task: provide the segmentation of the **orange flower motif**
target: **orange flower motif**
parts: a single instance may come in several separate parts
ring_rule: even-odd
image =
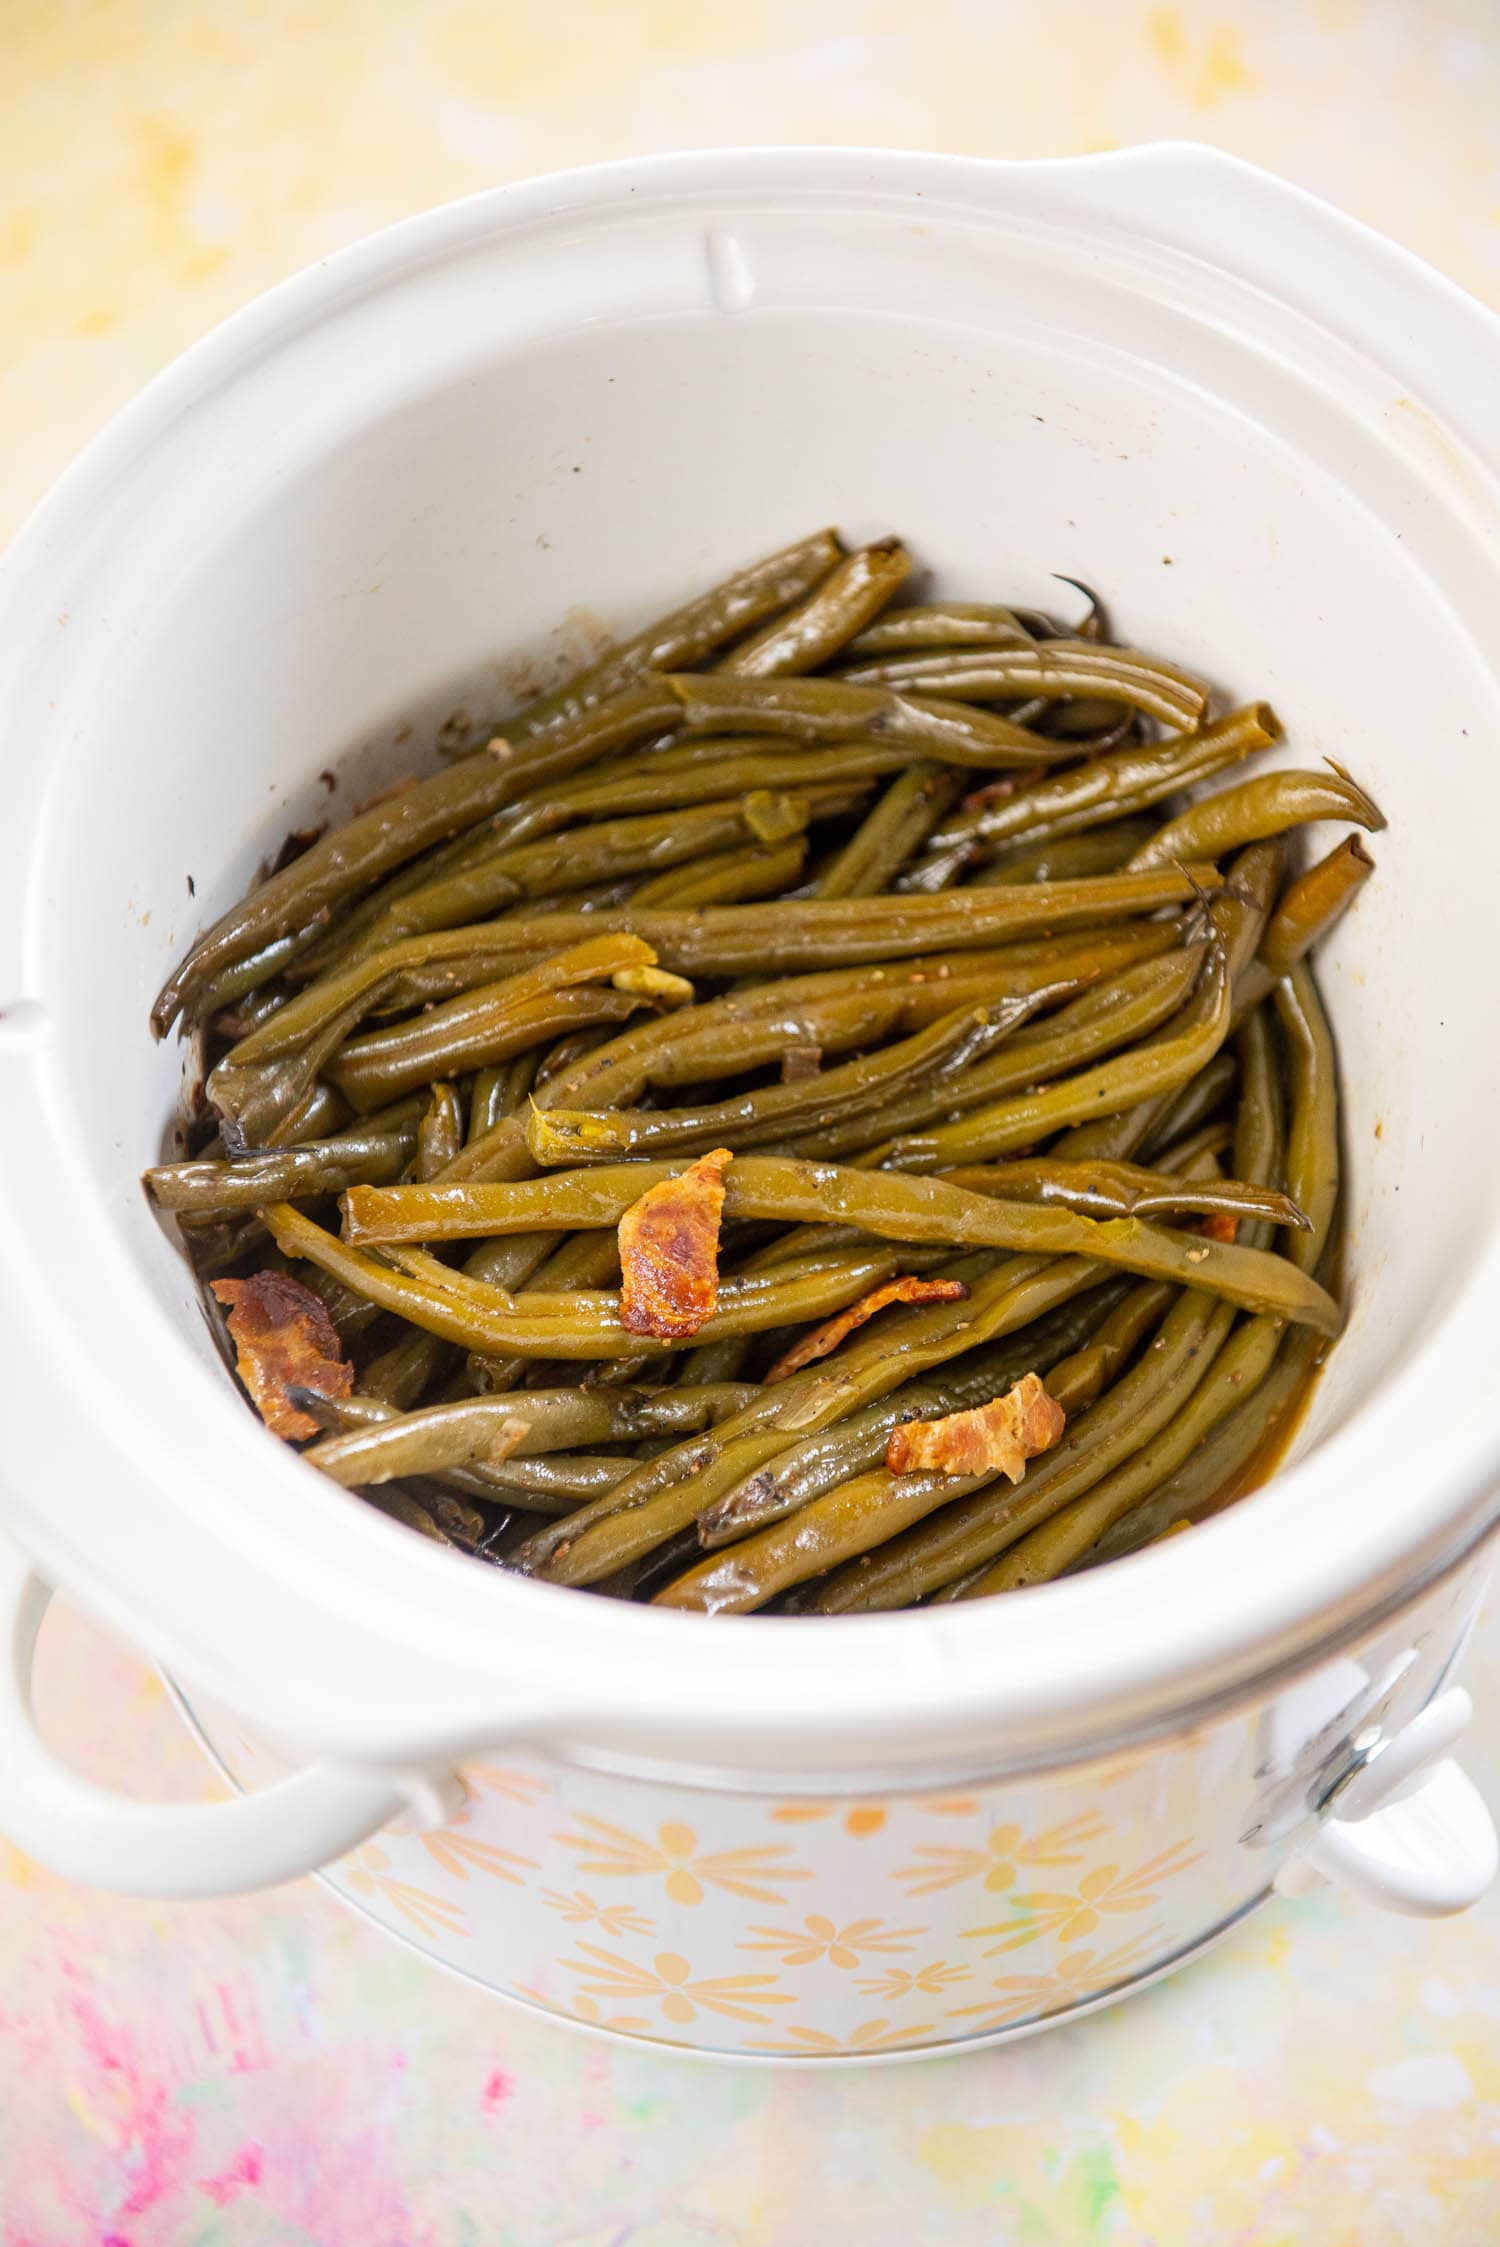
[[[347,1887],[357,1895],[382,1901],[401,1914],[424,1936],[469,1934],[461,1908],[426,1890],[391,1877],[389,1856],[376,1842],[365,1843],[354,1855],[345,1876]]]
[[[453,1877],[463,1881],[468,1878],[470,1868],[515,1885],[524,1885],[519,1869],[539,1870],[538,1861],[497,1847],[458,1830],[467,1823],[469,1812],[460,1811],[444,1828],[420,1834],[420,1841],[439,1867]]]
[[[800,1931],[752,1925],[750,1932],[762,1940],[740,1942],[739,1949],[777,1952],[786,1966],[803,1966],[825,1958],[835,1967],[853,1969],[859,1962],[861,1952],[898,1952],[912,1948],[909,1939],[926,1931],[920,1928],[888,1928],[878,1919],[858,1920],[840,1928],[822,1914],[807,1915]]]
[[[576,1862],[580,1873],[612,1876],[663,1877],[668,1898],[683,1906],[701,1904],[707,1886],[756,1901],[783,1903],[782,1884],[811,1877],[807,1869],[774,1861],[791,1855],[782,1844],[700,1854],[695,1831],[687,1825],[673,1821],[659,1826],[654,1842],[597,1817],[579,1813],[577,1823],[588,1831],[557,1834],[558,1842],[579,1852]]]
[[[645,2000],[656,2005],[664,2019],[683,2026],[694,2021],[700,2011],[739,2021],[762,2024],[768,2017],[761,2007],[794,2003],[792,1996],[775,1991],[775,1974],[759,1974],[692,1980],[690,1962],[676,1953],[658,1953],[649,1968],[588,1943],[578,1943],[584,1959],[559,1961],[564,1969],[579,1976],[581,1989],[589,1996]]]
[[[791,2053],[830,2055],[869,2053],[898,2049],[935,2034],[935,2024],[925,2023],[896,2027],[885,2017],[865,2022],[843,2037],[825,2031],[797,2026],[789,2027],[781,2038],[753,2041],[750,2048]]]
[[[1201,1861],[1202,1852],[1188,1854],[1186,1843],[1178,1843],[1128,1874],[1115,1864],[1096,1868],[1080,1879],[1076,1891],[1018,1893],[1011,1898],[1020,1918],[962,1931],[966,1938],[1001,1937],[985,1955],[992,1956],[1023,1946],[1046,1933],[1065,1943],[1079,1941],[1099,1930],[1106,1915],[1146,1910],[1158,1901],[1159,1884]]]
[[[917,1995],[942,1995],[951,1987],[972,1978],[972,1971],[968,1966],[937,1960],[919,1969],[891,1968],[876,1976],[858,1981],[856,1985],[862,1992],[890,2001],[897,2001]]]
[[[481,1762],[464,1765],[462,1776],[472,1792],[493,1794],[526,1807],[532,1807],[550,1791],[548,1781],[539,1775],[495,1766]]]
[[[1072,1952],[1048,1975],[998,1977],[991,1985],[995,1995],[983,2002],[954,2010],[949,2019],[973,2019],[976,2034],[1031,2018],[1042,2017],[1062,2011],[1110,1991],[1129,1978],[1162,1939],[1159,1926],[1103,1955],[1089,1948]]]
[[[596,1924],[611,1935],[638,1934],[648,1935],[654,1932],[654,1922],[627,1903],[603,1906],[583,1890],[575,1890],[571,1896],[554,1891],[544,1891],[544,1901],[548,1908],[558,1913],[570,1924]]]
[[[884,1830],[889,1820],[889,1809],[882,1803],[866,1802],[847,1807],[839,1803],[799,1801],[779,1806],[771,1814],[773,1821],[784,1823],[808,1823],[837,1819],[841,1821],[845,1832],[854,1838],[864,1838]],[[974,1797],[918,1797],[909,1806],[924,1814],[942,1816],[975,1814],[979,1809],[979,1802]]]
[[[809,1823],[835,1818],[841,1819],[846,1833],[855,1838],[864,1838],[881,1831],[887,1823],[888,1812],[882,1804],[864,1804],[845,1809],[841,1805],[828,1803],[793,1803],[779,1807],[771,1813],[774,1822],[791,1823]]]
[[[978,1880],[987,1892],[1000,1893],[1012,1887],[1019,1868],[1063,1866],[1081,1861],[1085,1846],[1102,1838],[1107,1830],[1095,1814],[1090,1811],[1027,1840],[1020,1825],[1002,1824],[992,1828],[983,1846],[968,1849],[941,1845],[919,1845],[914,1855],[922,1861],[898,1869],[891,1877],[910,1883],[906,1894],[915,1897]]]

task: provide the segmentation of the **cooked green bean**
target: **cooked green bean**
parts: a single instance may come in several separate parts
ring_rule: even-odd
[[[1357,837],[1352,835],[1290,885],[1267,923],[1256,957],[1236,980],[1236,1009],[1247,1013],[1339,922],[1375,868]]]
[[[944,1172],[944,1182],[972,1191],[1068,1209],[1091,1217],[1130,1216],[1145,1217],[1203,1213],[1262,1219],[1276,1225],[1310,1229],[1311,1221],[1286,1194],[1239,1178],[1196,1181],[1128,1163],[1082,1163],[1051,1159],[1034,1159]]]
[[[882,1158],[889,1166],[924,1171],[989,1160],[1032,1145],[1048,1133],[1101,1114],[1111,1114],[1173,1089],[1197,1072],[1219,1048],[1229,1029],[1229,986],[1225,954],[1216,946],[1204,963],[1198,993],[1181,1011],[1170,1034],[1154,1045],[1149,1042],[1033,1093],[1019,1094],[966,1114],[950,1124],[896,1139]]]
[[[271,1019],[232,1048],[227,1062],[237,1068],[247,1068],[296,1051],[326,1032],[329,1021],[358,1020],[375,1007],[383,983],[426,945],[446,942],[440,937],[401,944],[376,958],[364,960],[304,990]],[[530,967],[518,969],[510,979],[512,999],[517,1007],[573,984],[605,981],[624,968],[655,964],[650,945],[624,932],[591,930],[587,926],[575,944]]]
[[[1189,899],[1219,884],[1215,869],[1186,867],[976,893],[926,897],[883,897],[727,906],[677,912],[621,910],[548,915],[524,922],[498,922],[406,939],[308,987],[231,1052],[234,1066],[293,1050],[318,1035],[338,1035],[345,1010],[371,1011],[378,1002],[418,1005],[511,975],[522,997],[522,975],[535,976],[539,990],[609,971],[561,967],[607,936],[633,940],[638,961],[650,954],[669,972],[729,975],[774,969],[781,973],[891,962],[951,947],[1000,945],[1045,931],[1053,936],[1118,923]]]
[[[1224,1034],[1235,1028],[1235,994],[1249,968],[1271,910],[1280,860],[1280,844],[1271,838],[1250,845],[1234,859],[1225,887],[1212,898],[1207,916],[1223,945],[1230,1000]],[[1171,1087],[1091,1122],[1078,1122],[1052,1151],[1067,1160],[1126,1160],[1147,1147],[1156,1132],[1173,1114],[1181,1094]],[[1183,1094],[1213,1065],[1210,1058],[1204,1067],[1189,1072]],[[1174,1035],[1171,1024],[1145,1041],[1147,1048]],[[1190,1127],[1173,1121],[1169,1134],[1175,1136]]]
[[[896,1044],[808,1078],[767,1087],[700,1108],[590,1111],[534,1108],[527,1124],[527,1145],[538,1162],[557,1164],[615,1158],[634,1152],[716,1145],[731,1137],[746,1147],[782,1138],[812,1120],[820,1126],[876,1106],[914,1079],[955,1075],[1007,1037],[1028,1004],[1022,1000],[979,1009],[958,1009]]]
[[[1084,1555],[1090,1546],[1159,1484],[1180,1470],[1222,1421],[1249,1394],[1250,1383],[1264,1378],[1264,1363],[1273,1352],[1256,1321],[1224,1343],[1168,1424],[1131,1457],[1087,1492],[1030,1528],[986,1571],[963,1587],[960,1597],[986,1596],[1051,1580]]]
[[[719,668],[746,677],[801,674],[814,670],[838,652],[879,613],[911,572],[911,557],[898,539],[890,537],[872,543],[842,558],[800,604],[736,645]]]
[[[823,898],[871,896],[885,890],[914,851],[919,849],[934,825],[951,804],[959,786],[958,777],[941,766],[919,759],[893,779],[858,831],[817,880],[813,894]]]
[[[555,793],[550,802],[558,821],[666,811],[762,789],[768,792],[815,796],[820,788],[856,789],[905,769],[911,753],[902,746],[874,740],[817,744],[779,742],[761,735],[696,738],[679,746],[634,756]]]
[[[806,798],[757,790],[734,798],[570,829],[558,836],[499,849],[490,856],[400,897],[364,935],[346,958],[358,960],[410,936],[477,922],[520,900],[541,900],[551,891],[613,882],[623,876],[678,866],[738,843],[779,841],[806,828],[812,810]]]
[[[1024,695],[1049,700],[1099,696],[1123,703],[1168,726],[1195,726],[1207,705],[1207,690],[1187,672],[1133,650],[1059,638],[1039,643],[879,656],[849,667],[841,676],[852,685],[963,700],[988,700]]]
[[[849,653],[856,656],[877,655],[920,648],[967,645],[996,646],[1011,643],[1028,644],[1032,636],[1019,611],[988,604],[944,603],[906,606],[892,610],[850,643]]]
[[[1062,1078],[1066,1071],[1140,1039],[1175,1016],[1190,997],[1202,969],[1202,950],[1182,948],[1133,967],[1117,978],[1092,986],[1050,1018],[1015,1036],[991,1059],[965,1069],[963,1076],[920,1087],[883,1105],[877,1118],[802,1134],[792,1145],[798,1154],[819,1159],[855,1154],[862,1166],[873,1167],[894,1157],[896,1145],[929,1125],[950,1123],[1023,1088],[1029,1093]]]
[[[602,1291],[515,1295],[440,1264],[418,1250],[396,1250],[398,1270],[346,1245],[287,1204],[271,1204],[264,1215],[273,1238],[287,1256],[308,1259],[370,1302],[464,1348],[485,1354],[587,1359],[660,1354],[670,1346],[635,1333],[622,1324],[616,1296]],[[843,1307],[900,1268],[896,1250],[875,1250],[834,1264],[810,1260],[721,1285],[717,1312],[699,1330],[704,1341],[820,1319]]]
[[[674,869],[637,886],[632,902],[640,909],[667,907],[675,910],[744,902],[779,895],[797,884],[807,857],[807,838],[799,834],[776,846],[752,846],[717,854],[698,865]]]
[[[351,1393],[328,1400],[298,1387],[313,1463],[427,1537],[516,1572],[673,1608],[820,1613],[976,1596],[1088,1567],[1209,1513],[1263,1474],[1342,1312],[1329,1288],[1340,1169],[1336,1055],[1305,957],[1372,871],[1358,835],[1288,882],[1286,831],[1322,819],[1378,828],[1378,809],[1341,768],[1239,779],[1230,769],[1281,737],[1264,703],[1216,716],[1192,674],[1117,643],[1097,594],[1078,625],[986,601],[892,606],[913,565],[895,537],[850,551],[824,531],[737,573],[519,711],[484,748],[396,786],[307,847],[304,836],[197,942],[156,1001],[153,1027],[191,1026],[208,1080],[179,1110],[185,1160],[146,1173],[199,1275],[254,1281],[266,1338],[232,1337],[252,1396],[269,1398],[288,1341],[322,1304]],[[1044,1379],[1067,1424],[1020,1481],[886,1470],[893,1428],[988,1403],[1030,1372]],[[704,1323],[643,1335],[636,1205],[694,1209],[693,1156],[727,1149],[708,1232],[686,1222],[676,1240]],[[903,1302],[925,1272],[962,1285],[958,1300]]]
[[[333,1082],[358,1111],[430,1081],[436,1069],[458,1072],[517,1058],[581,1025],[623,1022],[642,1009],[645,998],[603,983],[577,983],[522,1000],[516,996],[517,977],[481,987],[389,1028],[346,1039],[326,1067]]]
[[[1160,743],[1128,746],[1006,795],[980,801],[948,818],[932,835],[930,846],[934,851],[982,842],[1051,841],[1093,826],[1140,813],[1173,794],[1274,743],[1280,738],[1280,723],[1267,704],[1257,703],[1205,724],[1201,729]]]
[[[835,679],[738,679],[725,674],[695,675],[678,672],[663,682],[677,698],[679,722],[688,734],[725,731],[767,732],[805,741],[836,742],[869,735],[951,764],[989,769],[1024,769],[1074,755],[1069,747],[967,703]]]
[[[1073,937],[979,954],[940,955],[915,965],[876,967],[862,982],[845,971],[789,979],[725,998],[625,1033],[544,1083],[538,1076],[536,1099],[540,1107],[586,1098],[598,1105],[639,1103],[648,1085],[660,1088],[741,1071],[781,1057],[789,1044],[812,1042],[826,1052],[841,1051],[898,1030],[912,1030],[952,1010],[955,1002],[991,1004],[1008,997],[1039,998],[1085,984],[1123,962],[1161,951],[1176,941],[1172,928],[1151,923],[1120,935]],[[535,1171],[519,1118],[509,1116],[463,1154],[449,1173],[454,1180],[526,1177]]]
[[[1120,870],[1156,829],[1151,821],[1124,816],[1109,825],[1062,834],[1054,838],[1012,845],[968,876],[969,887],[1000,886],[1016,882],[1069,880],[1087,878]]]
[[[1217,1352],[1204,1377],[1155,1440],[1088,1492],[1036,1526],[992,1567],[964,1586],[961,1597],[982,1596],[1048,1580],[1072,1567],[1114,1525],[1195,1457],[1222,1421],[1251,1398],[1270,1373],[1282,1339],[1281,1321],[1262,1315],[1243,1324]],[[1258,1014],[1241,1034],[1241,1064],[1246,1088],[1237,1125],[1236,1160],[1251,1172],[1270,1175],[1285,1162],[1289,1174],[1301,1170],[1310,1145],[1315,1175],[1305,1186],[1325,1185],[1320,1168],[1335,1097],[1315,1032],[1310,1034],[1311,1060],[1293,1063],[1291,1125],[1284,1143],[1279,1091],[1269,1026]],[[1330,1193],[1308,1193],[1316,1214],[1290,1253],[1306,1270],[1320,1266],[1326,1254],[1337,1187],[1336,1172]],[[1296,1008],[1294,1040],[1308,1034]]]
[[[1000,1248],[1023,1254],[1084,1255],[1143,1274],[1222,1294],[1247,1308],[1310,1321],[1331,1334],[1340,1324],[1336,1304],[1283,1257],[1153,1225],[1138,1216],[1097,1220],[1064,1207],[1004,1201],[944,1180],[748,1156],[734,1160],[723,1180],[727,1218],[845,1222],[868,1234],[918,1244]],[[646,1187],[673,1173],[673,1166],[622,1164],[601,1172],[562,1173],[529,1185],[416,1189],[355,1189],[347,1198],[350,1240],[375,1238],[391,1245],[415,1237],[461,1238],[465,1229],[511,1230],[518,1220],[561,1226],[613,1225]],[[1248,1187],[1244,1195],[1256,1209],[1288,1210],[1281,1196]],[[416,1205],[421,1232],[414,1236],[410,1219],[381,1222],[382,1214]]]
[[[463,1114],[456,1090],[450,1082],[433,1085],[430,1103],[419,1127],[414,1167],[417,1181],[425,1182],[439,1176],[456,1157],[464,1141]]]
[[[356,1183],[383,1185],[399,1178],[415,1146],[416,1132],[355,1131],[332,1138],[264,1152],[238,1161],[202,1160],[161,1165],[144,1173],[146,1189],[158,1207],[181,1215],[215,1217],[256,1211],[272,1200],[293,1200],[339,1193]]]
[[[1385,818],[1369,796],[1337,768],[1330,774],[1285,769],[1253,778],[1200,801],[1162,827],[1128,862],[1136,870],[1188,860],[1214,860],[1232,849],[1285,832],[1294,826],[1330,819],[1351,820],[1373,832],[1385,828]]]
[[[1274,1003],[1288,1057],[1291,1109],[1285,1156],[1286,1184],[1310,1216],[1310,1231],[1289,1243],[1288,1256],[1305,1272],[1315,1269],[1330,1229],[1340,1183],[1337,1064],[1332,1038],[1310,965],[1301,960],[1276,987]]]

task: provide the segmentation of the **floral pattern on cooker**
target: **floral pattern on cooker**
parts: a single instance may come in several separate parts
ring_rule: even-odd
[[[329,1871],[329,1883],[378,1924],[483,1984],[580,2025],[692,2049],[816,2060],[880,2056],[1018,2033],[1125,1991],[1208,1939],[1263,1896],[1294,1837],[1310,1832],[1326,1769],[1346,1761],[1348,1742],[1328,1727],[1329,1706],[1349,1706],[1363,1723],[1369,1695],[1349,1695],[1350,1654],[1263,1704],[1221,1717],[1158,1747],[1116,1752],[1070,1770],[905,1793],[797,1797],[598,1772],[511,1753],[464,1767],[470,1797],[457,1819],[435,1833],[390,1828]],[[1451,1617],[1474,1593],[1451,1584],[1357,1656],[1373,1682],[1401,1673],[1392,1721],[1405,1721],[1443,1680],[1454,1643]],[[258,1787],[294,1766],[230,1715],[200,1704],[195,1713],[233,1779]],[[1255,1814],[1270,1778],[1285,1793],[1293,1772],[1306,1807],[1272,1841]]]

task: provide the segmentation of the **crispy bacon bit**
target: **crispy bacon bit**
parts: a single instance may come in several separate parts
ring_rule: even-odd
[[[972,1475],[998,1469],[1014,1484],[1021,1482],[1028,1459],[1052,1447],[1062,1435],[1066,1417],[1061,1406],[1047,1393],[1036,1373],[1028,1373],[1006,1394],[980,1407],[955,1413],[935,1421],[914,1420],[895,1427],[888,1438],[885,1464],[896,1475],[929,1470],[955,1475]]]
[[[228,1309],[227,1328],[236,1346],[238,1374],[266,1426],[281,1437],[298,1440],[318,1434],[319,1423],[288,1401],[287,1390],[295,1385],[329,1398],[344,1398],[352,1392],[355,1370],[343,1357],[339,1336],[324,1302],[308,1287],[289,1275],[266,1269],[245,1280],[214,1280],[211,1291]]]
[[[781,1058],[781,1082],[787,1084],[806,1082],[821,1072],[823,1055],[821,1046],[810,1042],[797,1042],[784,1047]]]
[[[951,1280],[928,1280],[907,1274],[885,1282],[808,1332],[773,1363],[764,1376],[765,1384],[776,1383],[834,1350],[850,1333],[890,1303],[922,1303],[962,1300],[970,1291],[963,1282]]]
[[[621,1318],[627,1330],[667,1341],[691,1338],[713,1314],[717,1306],[719,1230],[724,1197],[723,1172],[733,1158],[730,1150],[721,1147],[698,1158],[678,1177],[650,1187],[624,1214],[617,1229],[622,1271]]]
[[[1203,1217],[1199,1229],[1203,1237],[1225,1244],[1233,1244],[1237,1236],[1237,1222],[1229,1212],[1214,1212]]]

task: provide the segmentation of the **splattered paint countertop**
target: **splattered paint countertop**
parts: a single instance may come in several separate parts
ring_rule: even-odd
[[[602,2046],[505,2009],[379,1936],[310,1882],[239,1903],[164,1908],[74,1890],[0,1844],[0,2247],[809,2247],[830,2240],[971,2247],[1486,2247],[1500,2236],[1500,1892],[1458,1923],[1392,1922],[1325,1895],[1263,1914],[1193,1971],[1113,2012],[1041,2040],[944,2064],[817,2077],[765,2075]],[[210,322],[285,272],[406,211],[531,170],[650,148],[763,140],[841,140],[1036,156],[1172,135],[1213,139],[1333,196],[1500,303],[1500,25],[1486,0],[1231,0],[1145,9],[1104,0],[1000,1],[770,0],[738,10],[677,0],[575,0],[555,13],[484,0],[207,0],[193,7],[87,0],[59,9],[19,2],[0,14],[0,537],[108,412]],[[202,1796],[205,1768],[150,1671],[80,1617],[63,1613],[46,1633],[39,1697],[50,1735],[93,1775],[160,1796]],[[1481,1711],[1465,1761],[1500,1803],[1500,1614],[1482,1624],[1467,1672]]]

